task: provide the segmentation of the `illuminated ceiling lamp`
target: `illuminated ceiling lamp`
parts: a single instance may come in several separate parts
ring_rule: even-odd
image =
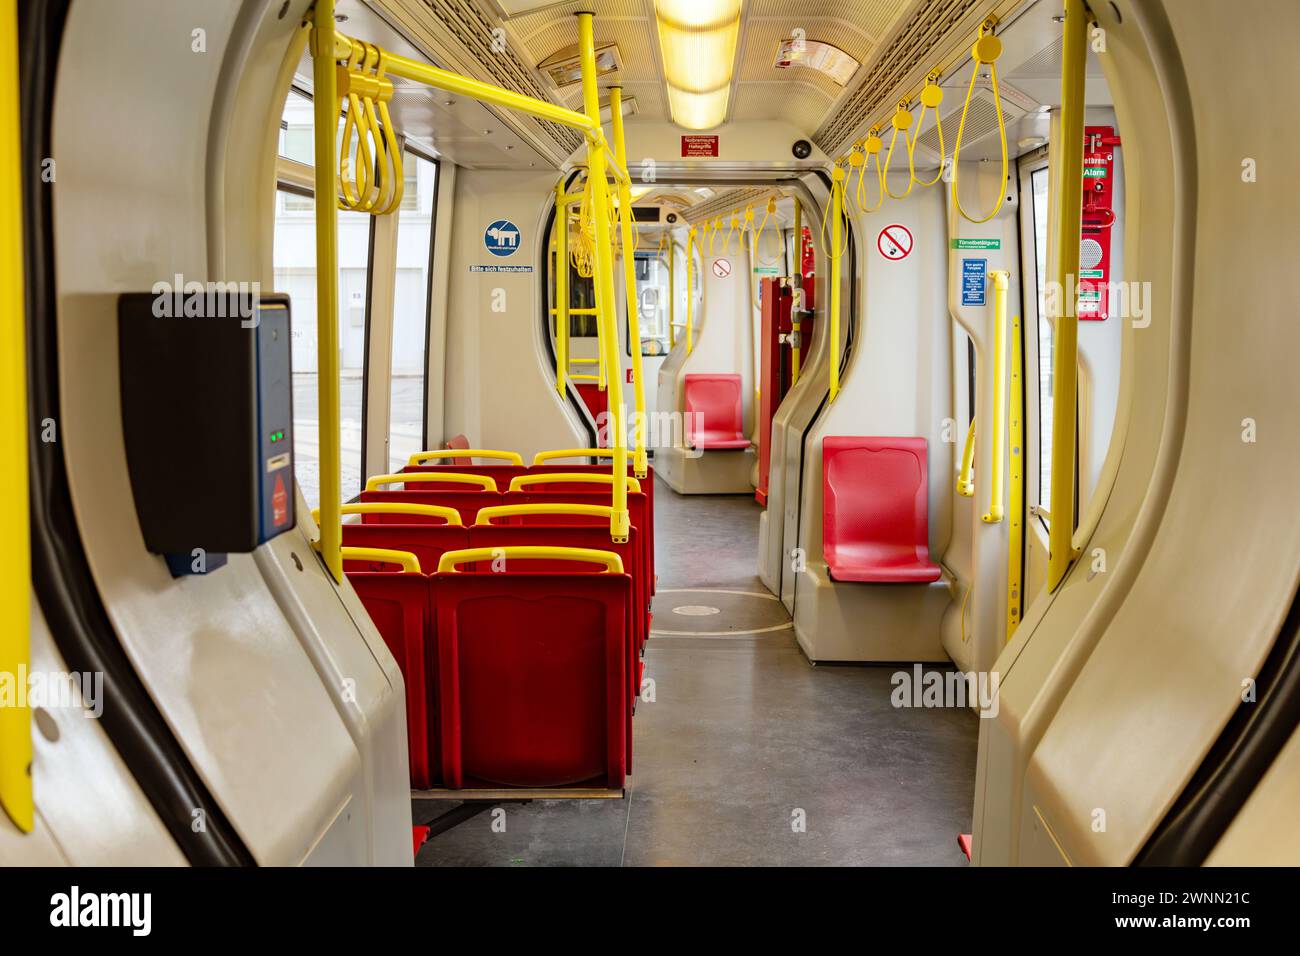
[[[655,0],[656,17],[661,51],[665,70],[671,116],[675,123],[689,129],[702,130],[719,126],[726,117],[740,23],[742,0]]]

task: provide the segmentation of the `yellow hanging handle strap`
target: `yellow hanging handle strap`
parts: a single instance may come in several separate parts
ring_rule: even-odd
[[[375,476],[367,480],[365,490],[369,491],[378,490],[385,485],[398,484],[440,483],[467,484],[478,485],[482,490],[497,491],[496,480],[487,476],[457,473],[435,473],[423,472],[421,473],[405,473]]]
[[[972,48],[972,57],[975,61],[963,108],[953,155],[951,188],[955,206],[962,217],[975,224],[987,223],[997,214],[1005,198],[1008,164],[1005,123],[1001,106],[996,67],[996,61],[1002,53],[1002,43],[992,32],[994,24],[987,20],[981,28],[981,35]],[[959,157],[965,123],[980,65],[988,65],[991,71],[992,89],[998,123],[1001,151],[1001,176],[996,203],[991,211],[982,218],[972,218],[961,206],[958,188]]]
[[[770,196],[767,202],[764,216],[757,232],[753,237],[753,257],[760,265],[769,266],[777,263],[784,255],[783,243],[778,242],[778,253],[769,260],[763,257],[761,253],[761,238],[770,217],[776,213],[776,199]],[[780,239],[779,230],[777,239]]]
[[[508,546],[496,548],[473,548],[447,552],[442,555],[438,567],[438,573],[459,573],[459,565],[477,561],[542,560],[561,560],[582,563],[592,563],[604,565],[606,573],[622,574],[624,570],[621,557],[615,552],[585,548],[542,546]]]
[[[877,128],[873,128],[862,145],[861,161],[855,198],[856,205],[862,213],[873,213],[881,208],[885,195],[884,171],[880,164],[879,155],[883,145]],[[877,202],[869,208],[864,203],[864,179],[873,157],[875,161],[878,190]],[[853,165],[854,154],[850,153],[850,165]]]
[[[913,142],[908,132],[913,120],[905,100],[899,103],[892,119],[893,133],[881,176],[881,180],[885,193],[895,199],[903,199],[909,195],[915,181]],[[900,131],[902,134],[908,158],[909,177],[907,189],[901,194],[896,195],[889,189],[887,176]]]
[[[932,186],[939,182],[943,175],[946,158],[946,151],[942,126],[942,118],[939,112],[939,107],[943,100],[943,90],[938,84],[938,72],[930,74],[920,95],[922,108],[918,117],[916,128],[908,153],[912,154],[923,125],[926,109],[934,110],[940,149],[940,160],[939,169],[934,178],[928,181],[916,179],[913,167],[913,181],[919,186]]]
[[[516,452],[510,451],[487,449],[436,449],[417,452],[408,459],[408,466],[417,466],[427,461],[450,458],[464,457],[508,461],[511,465],[520,466],[524,465],[522,456]]]
[[[828,262],[838,261],[847,250],[848,242],[848,230],[842,229],[844,189],[846,174],[844,168],[838,165],[833,169],[831,196],[822,214],[819,235],[819,247]],[[841,228],[830,227],[834,238],[828,247],[827,240],[828,225],[837,217],[840,221],[836,225]],[[839,240],[842,236],[842,248]]]

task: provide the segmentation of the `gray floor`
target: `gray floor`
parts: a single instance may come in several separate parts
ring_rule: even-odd
[[[654,626],[646,654],[647,676],[654,680],[655,701],[637,705],[633,772],[626,800],[550,801],[504,806],[504,817],[484,813],[427,843],[416,860],[421,866],[568,865],[962,865],[956,834],[970,831],[978,718],[965,709],[894,709],[889,700],[893,667],[811,667],[798,648],[783,606],[767,594],[755,573],[759,508],[749,496],[680,497],[660,481],[656,487],[656,559],[659,577]],[[417,824],[446,807],[416,803]]]

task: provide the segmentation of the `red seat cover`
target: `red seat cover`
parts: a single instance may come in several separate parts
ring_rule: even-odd
[[[471,447],[468,438],[463,434],[458,434],[445,442],[444,447],[445,450],[467,450]],[[453,465],[468,465],[472,463],[472,459],[468,457],[454,457],[448,460]]]
[[[429,578],[423,574],[385,572],[349,571],[347,577],[397,662],[405,683],[408,745],[411,783],[415,789],[427,789],[440,782],[441,764],[437,711],[433,701],[437,681],[434,649],[428,638],[432,620],[429,602]]]
[[[937,581],[942,570],[928,558],[928,481],[926,440],[912,437],[826,437],[823,441],[824,506],[823,548],[832,579],[839,581],[897,583]]]
[[[688,447],[703,449],[742,449],[750,446],[750,441],[743,433],[743,405],[741,376],[737,374],[686,374],[684,378],[683,402],[685,417],[685,436]]]
[[[624,785],[627,718],[626,625],[631,582],[627,574],[480,574],[447,572],[432,577],[438,652],[439,704],[444,781],[452,789],[481,784],[528,787],[555,787],[585,783],[619,789]]]
[[[511,480],[517,476],[529,473],[527,466],[519,466],[511,464],[472,464],[468,463],[461,465],[438,463],[426,463],[419,465],[407,465],[401,469],[401,473],[429,473],[448,472],[462,474],[482,475],[494,479],[498,490],[503,491],[508,488]],[[434,482],[432,488],[444,488],[449,486]],[[469,486],[459,485],[457,490],[463,490]]]
[[[466,527],[413,522],[406,524],[376,523],[345,523],[342,527],[342,544],[346,546],[401,550],[415,554],[423,573],[430,574],[437,570],[439,560],[444,553],[469,547],[469,533]],[[344,562],[344,571],[380,571],[374,562],[349,560]],[[396,515],[386,515],[383,517],[415,517]]]
[[[438,505],[457,509],[464,525],[473,525],[480,508],[503,504],[502,493],[482,490],[457,490],[440,491],[411,490],[384,490],[362,491],[358,499],[363,502],[397,502]],[[442,524],[442,519],[417,515],[395,514],[367,514],[363,516],[363,523],[386,523],[409,524],[425,523]]]

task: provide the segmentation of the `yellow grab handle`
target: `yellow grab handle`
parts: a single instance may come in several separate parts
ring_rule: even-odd
[[[575,449],[563,449],[538,452],[534,457],[532,464],[539,465],[552,460],[582,457],[613,458],[613,450],[609,448],[577,448]]]
[[[473,548],[447,552],[442,555],[438,567],[438,573],[455,572],[458,565],[476,561],[544,559],[603,564],[607,573],[621,574],[624,570],[622,560],[617,553],[597,549],[550,546],[509,546],[497,548]]]
[[[495,480],[487,476],[448,472],[426,473],[404,473],[374,476],[366,481],[366,491],[376,490],[384,485],[403,483],[416,483],[441,482],[479,485],[483,490],[496,491],[497,487]]]
[[[412,514],[444,518],[447,526],[463,526],[460,513],[455,509],[447,506],[396,502],[356,502],[341,505],[341,514]],[[320,508],[316,508],[311,510],[313,519],[319,525]]]
[[[517,466],[524,466],[522,456],[515,452],[499,450],[483,449],[437,449],[418,452],[409,457],[408,465],[417,466],[428,460],[463,457],[502,460]]]
[[[544,474],[517,476],[510,482],[509,491],[521,491],[526,485],[556,483],[579,483],[604,484],[613,487],[614,477],[610,475],[587,473],[550,473]],[[626,477],[626,489],[631,492],[641,492],[640,482],[632,477]]]
[[[418,558],[411,552],[389,549],[344,546],[341,550],[343,560],[368,561],[375,561],[401,565],[403,572],[414,573],[421,573],[421,567]]]
[[[570,503],[542,503],[532,504],[494,506],[478,509],[475,525],[490,525],[492,518],[516,515],[551,514],[584,515],[607,518],[611,517],[613,507],[607,506]]]
[[[972,474],[973,470],[975,437],[975,419],[972,418],[968,431],[963,452],[959,474],[956,485],[957,493],[964,497],[974,497],[974,486]]]

